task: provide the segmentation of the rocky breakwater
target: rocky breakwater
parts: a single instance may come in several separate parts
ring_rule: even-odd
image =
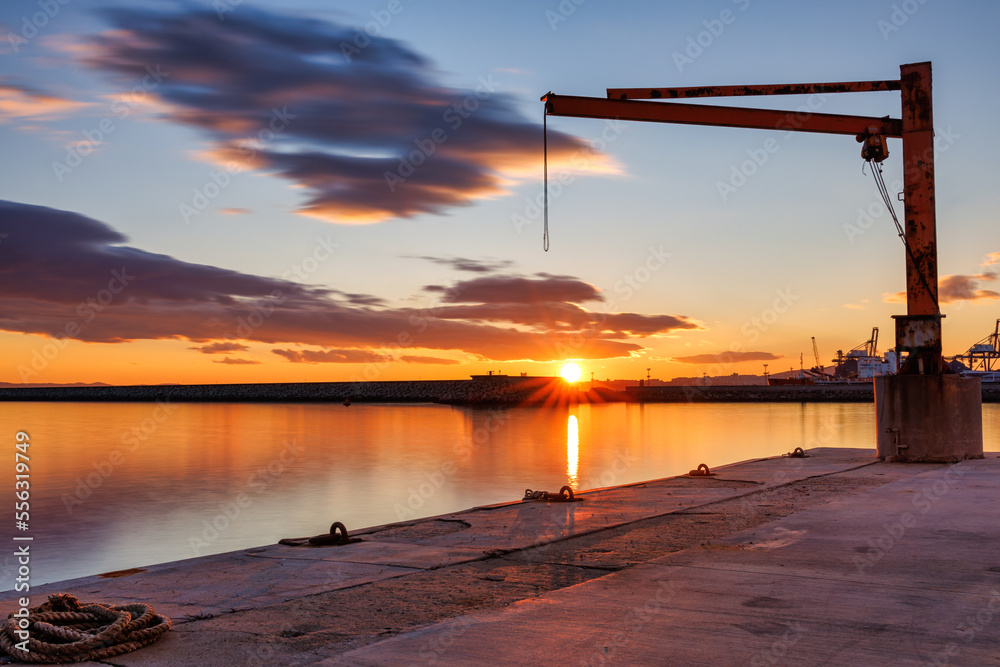
[[[116,402],[139,401],[190,402],[342,402],[434,402],[454,404],[555,404],[575,401],[582,394],[558,377],[513,377],[497,375],[493,376],[479,376],[464,380],[243,384],[38,387],[0,387],[0,401],[93,401]]]
[[[638,402],[874,402],[873,384],[868,383],[864,384],[826,385],[796,385],[774,386],[763,385],[749,386],[667,386],[627,387],[626,392],[629,401]]]

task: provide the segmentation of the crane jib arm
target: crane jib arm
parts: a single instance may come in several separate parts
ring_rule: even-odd
[[[898,91],[902,89],[900,80],[853,82],[750,85],[645,88],[623,88],[607,89],[607,98],[612,99],[668,99],[714,97],[776,95],[802,95],[867,92]]]
[[[886,137],[902,138],[902,123],[900,119],[817,113],[808,111],[789,111],[668,102],[656,102],[557,95],[549,93],[542,97],[547,115],[716,126],[751,128],[771,130],[840,134],[856,136],[870,133],[871,128],[876,128],[876,133]]]

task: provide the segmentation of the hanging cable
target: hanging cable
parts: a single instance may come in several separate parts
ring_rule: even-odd
[[[548,203],[548,175],[547,152],[547,105],[543,105],[543,250],[548,253],[549,247]]]
[[[893,220],[899,237],[902,241],[908,256],[923,286],[932,297],[936,311],[940,312],[936,291],[931,288],[925,276],[921,266],[917,261],[911,247],[906,238],[905,231],[897,217],[883,177],[881,164],[874,160],[868,160],[878,190]]]

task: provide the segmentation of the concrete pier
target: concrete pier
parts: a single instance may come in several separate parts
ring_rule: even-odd
[[[584,492],[575,503],[514,502],[353,532],[364,541],[340,547],[268,546],[32,588],[32,605],[43,602],[47,593],[68,592],[87,602],[145,601],[174,619],[174,628],[158,643],[105,663],[117,665],[264,665],[533,664],[537,663],[733,665],[817,664],[994,665],[1000,650],[1000,460],[996,452],[955,464],[878,463],[872,450],[820,449],[803,458],[778,457],[720,467],[714,477],[679,477]],[[15,608],[15,595],[8,591],[0,602],[4,615]],[[332,517],[316,517],[323,528]]]

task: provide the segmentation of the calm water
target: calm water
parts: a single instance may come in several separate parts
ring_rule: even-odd
[[[585,489],[682,474],[704,462],[711,466],[784,453],[797,446],[870,447],[874,451],[874,408],[865,404],[618,404],[490,410],[431,405],[292,405],[200,404],[0,403],[0,431],[10,443],[7,480],[13,495],[14,434],[21,429],[30,435],[31,514],[29,532],[17,532],[11,510],[6,534],[32,535],[32,584],[273,543],[279,539],[324,533],[334,519],[359,528],[520,498],[526,488],[556,491],[563,484]],[[986,450],[1000,450],[1000,404],[983,406]],[[0,556],[0,590],[13,588],[14,558]]]

